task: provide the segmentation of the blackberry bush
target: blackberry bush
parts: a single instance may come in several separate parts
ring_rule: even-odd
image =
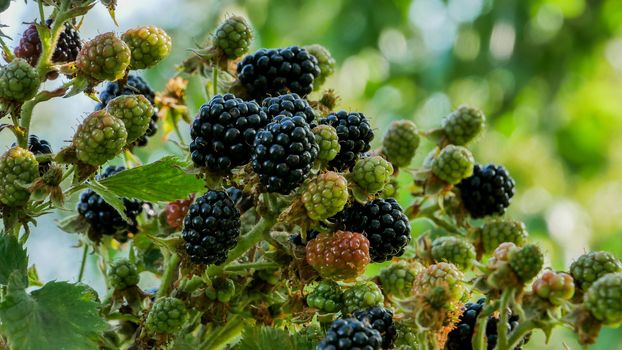
[[[329,49],[318,44],[257,51],[242,58],[252,45],[252,23],[232,13],[210,32],[208,45],[190,51],[175,74],[172,59],[177,59],[171,35],[147,22],[118,35],[100,27],[82,44],[77,30],[94,18],[87,13],[95,6],[104,6],[114,20],[125,4],[112,0],[42,0],[18,43],[0,32],[0,43],[6,63],[0,70],[0,137],[16,137],[5,145],[0,160],[0,347],[10,349],[276,349],[520,349],[535,330],[550,335],[558,325],[575,330],[580,347],[595,343],[601,329],[622,324],[620,301],[622,264],[616,255],[602,251],[585,252],[564,272],[550,269],[544,227],[557,227],[558,215],[547,215],[547,225],[541,225],[528,192],[517,215],[529,213],[526,223],[504,216],[517,185],[502,164],[480,164],[479,154],[494,158],[496,144],[485,143],[475,149],[468,146],[484,133],[485,116],[478,108],[462,106],[431,127],[438,105],[424,83],[415,92],[395,76],[394,33],[388,30],[378,40],[382,55],[364,50],[347,62],[334,82],[355,90],[338,91],[321,86],[339,69]],[[42,232],[31,228],[50,224],[43,216],[56,210],[61,216],[56,223],[63,231],[80,234],[72,238],[82,251],[74,283],[42,281],[28,255],[41,254],[41,249],[25,251]],[[83,93],[93,99],[100,98],[93,113],[55,106],[55,113],[70,114],[83,121],[61,126],[75,134],[60,150],[51,148],[45,126],[58,127],[41,108],[51,100]],[[511,96],[522,89],[520,80],[509,90],[505,73],[493,72],[486,81],[493,92],[505,92],[485,104],[506,136],[512,134],[512,110],[518,106]],[[157,93],[135,71],[159,64],[158,71],[144,73],[155,81],[171,77]],[[110,289],[102,299],[84,281],[101,280]],[[385,125],[394,113],[414,113],[426,120],[397,120]],[[538,226],[539,246],[530,242],[525,223]],[[464,86],[434,93],[461,99]],[[379,65],[368,72],[359,69],[371,54]],[[366,108],[381,118],[374,120],[346,109]],[[349,106],[359,94],[372,97],[362,106]],[[564,142],[575,142],[568,125],[561,130]],[[533,157],[532,164],[546,170],[551,161]],[[262,36],[269,32],[275,18],[267,15]],[[64,265],[64,255],[48,252],[58,266]],[[297,35],[280,30],[281,40],[289,41]],[[432,150],[420,163],[417,149]],[[586,152],[579,146],[572,163]],[[64,203],[77,203],[73,214]],[[6,10],[9,2],[0,0],[0,10]],[[376,132],[385,136],[380,140],[372,144]],[[159,126],[164,137],[153,138]],[[349,54],[342,49],[335,58]]]

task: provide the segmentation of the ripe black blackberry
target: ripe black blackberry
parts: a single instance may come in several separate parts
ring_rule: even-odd
[[[394,257],[402,255],[406,246],[409,242],[411,238],[409,221],[402,209],[395,199],[391,198],[385,199],[378,198],[363,205],[357,202],[346,208],[342,213],[341,219],[345,230],[355,232],[361,233],[366,236],[370,243],[370,255],[373,262],[381,262],[389,260]]]
[[[307,123],[311,124],[315,118],[315,114],[312,107],[309,105],[308,101],[302,98],[297,93],[292,93],[283,95],[275,97],[269,97],[263,100],[262,104],[262,108],[268,116],[270,120],[279,115],[293,116],[298,115],[303,117]]]
[[[53,153],[51,146],[49,142],[43,139],[39,139],[38,135],[31,134],[29,137],[28,146],[28,150],[36,156],[37,155],[49,154]],[[39,162],[39,175],[42,176],[49,168],[51,164],[51,161],[45,161],[43,162]],[[13,143],[11,147],[15,147],[17,143]]]
[[[52,62],[59,63],[75,61],[78,54],[82,46],[79,34],[71,25],[66,23],[64,29],[60,34],[57,45],[52,57]],[[35,66],[41,54],[41,42],[35,24],[30,24],[24,32],[17,47],[15,47],[14,52],[15,56],[25,59],[30,65]],[[48,19],[45,24],[51,28],[52,20]]]
[[[202,105],[199,113],[192,124],[190,149],[193,162],[200,167],[206,167],[214,171],[227,171],[237,166],[243,165],[249,162],[251,158],[251,149],[257,132],[268,123],[268,117],[255,101],[247,102],[230,94],[214,96],[207,104]]]
[[[368,121],[365,117],[363,113],[340,111],[338,112],[329,114],[326,118],[320,118],[320,124],[332,125],[336,130],[339,140],[340,150],[336,157],[328,163],[329,167],[339,171],[343,171],[347,169],[351,169],[361,154],[370,150],[370,143],[374,137],[373,131]]]
[[[348,350],[352,349],[373,350],[380,350],[382,347],[382,338],[379,332],[368,325],[356,319],[350,318],[335,320],[327,331],[325,336],[316,347],[316,350]]]
[[[253,170],[258,174],[262,185],[270,192],[275,192],[283,194],[288,194],[303,182],[305,178],[310,171],[319,151],[319,147],[315,141],[315,137],[302,115],[290,117],[279,115],[261,131],[256,136],[253,150],[252,161]]]
[[[321,73],[317,59],[303,48],[296,46],[291,46],[286,48],[274,49],[261,49],[252,54],[245,56],[242,61],[237,64],[237,71],[239,80],[253,98],[262,99],[269,96],[274,96],[291,92],[304,97],[312,91],[314,79]]]
[[[227,259],[228,251],[234,247],[240,234],[240,213],[232,200],[225,191],[209,191],[204,195],[198,198],[190,207],[187,215],[184,220],[184,227],[181,235],[185,241],[185,249],[193,262],[200,264],[221,264]]]
[[[371,327],[379,332],[382,337],[382,349],[392,349],[397,335],[397,331],[393,321],[393,312],[390,310],[383,307],[373,307],[368,309],[354,312],[354,317],[360,321],[368,323]]]
[[[125,208],[125,213],[130,222],[124,221],[120,214],[100,196],[91,189],[88,189],[81,193],[80,199],[77,208],[79,214],[86,219],[90,226],[89,238],[96,241],[100,239],[102,235],[114,236],[120,242],[126,241],[128,232],[134,233],[138,232],[136,218],[142,212],[143,202],[126,198],[122,198]],[[98,180],[111,176],[126,169],[121,166],[117,167],[113,166],[108,166],[101,174],[97,176]]]
[[[153,136],[157,131],[158,112],[155,103],[155,93],[144,79],[138,75],[130,74],[126,82],[123,86],[117,81],[107,83],[104,88],[99,94],[100,103],[96,104],[95,111],[104,109],[109,101],[122,95],[132,95],[139,94],[144,96],[151,103],[154,108],[154,113],[151,117],[151,120],[148,128],[144,135],[137,139],[134,143],[137,146],[144,146],[148,143],[148,138]]]
[[[515,182],[504,167],[499,165],[488,164],[484,166],[478,165],[474,165],[473,175],[461,181],[457,186],[460,191],[460,193],[464,207],[473,218],[479,218],[495,214],[502,215],[509,205],[514,193]]]
[[[477,317],[482,310],[485,304],[485,298],[480,298],[476,303],[468,302],[463,308],[463,312],[458,322],[453,330],[448,334],[448,338],[445,347],[446,350],[472,350],[472,339]],[[487,340],[487,349],[491,350],[495,348],[497,341],[497,326],[499,321],[498,317],[490,317],[487,319],[485,336]],[[518,316],[514,315],[508,310],[509,314],[508,323],[508,332],[514,329],[519,324]],[[530,333],[522,339],[519,345],[514,348],[514,350],[521,350],[523,346],[529,341]]]

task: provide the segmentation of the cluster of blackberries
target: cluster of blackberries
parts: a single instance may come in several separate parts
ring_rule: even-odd
[[[193,262],[201,264],[220,264],[226,261],[229,250],[235,246],[240,233],[240,213],[234,202],[225,191],[209,191],[204,195],[198,198],[190,207],[187,215],[184,220],[184,227],[181,235],[185,241],[185,249]]]
[[[315,119],[315,112],[306,99],[301,98],[298,94],[291,93],[289,94],[282,95],[275,97],[269,97],[263,100],[262,107],[270,120],[279,115],[284,115],[289,117],[298,115],[303,117],[307,123],[312,124]]]
[[[252,54],[245,56],[237,66],[238,78],[252,97],[260,100],[266,97],[280,95],[290,92],[305,96],[313,90],[314,79],[320,75],[320,68],[317,59],[303,48],[295,46],[278,49],[261,49]]]
[[[486,298],[480,298],[476,303],[469,302],[464,305],[462,315],[452,331],[448,334],[448,338],[445,347],[448,350],[472,350],[472,339],[477,318],[485,305]],[[497,341],[497,326],[500,318],[490,316],[487,321],[485,334],[487,342],[487,349],[491,350],[495,348]],[[510,331],[518,326],[519,322],[518,316],[514,315],[508,310],[510,314],[508,319],[509,323],[507,329]],[[520,350],[530,339],[528,334],[514,350]]]
[[[136,218],[142,212],[144,203],[141,201],[124,198],[125,213],[130,222],[125,221],[118,212],[99,195],[90,188],[81,193],[79,202],[77,206],[78,213],[90,224],[89,236],[92,240],[97,241],[104,235],[114,236],[118,240],[122,242],[127,240],[127,236],[128,232],[134,233],[138,232]],[[113,166],[108,166],[101,174],[97,176],[98,180],[111,176],[126,169],[121,166],[117,167]]]
[[[144,146],[148,143],[148,138],[153,136],[157,131],[158,126],[157,125],[158,117],[157,110],[155,107],[155,92],[141,76],[130,74],[125,85],[118,81],[107,83],[104,88],[99,94],[100,103],[95,106],[95,111],[100,110],[105,108],[109,101],[117,97],[124,95],[143,95],[154,107],[154,113],[151,118],[148,128],[144,135],[139,138],[135,141],[135,146]]]

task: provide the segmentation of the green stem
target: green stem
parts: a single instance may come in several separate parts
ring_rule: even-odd
[[[212,333],[199,347],[201,349],[219,349],[229,341],[233,338],[239,335],[243,327],[244,323],[243,319],[238,315],[233,315],[229,321],[222,327],[217,331]]]
[[[244,263],[229,265],[223,269],[228,272],[231,271],[243,271],[251,269],[259,270],[274,269],[278,268],[282,265],[274,262],[254,262],[252,263]]]
[[[508,323],[508,314],[507,309],[514,294],[514,289],[505,289],[502,293],[499,306],[499,321],[497,325],[497,337],[498,337],[496,349],[501,350],[508,350],[508,331],[507,327]]]
[[[494,305],[489,305],[484,308],[477,317],[474,332],[472,339],[472,346],[473,350],[485,350],[487,347],[485,333],[486,335],[486,327],[489,316],[496,310],[496,305],[492,304]]]
[[[78,281],[79,282],[81,282],[83,278],[86,264],[86,260],[88,255],[88,244],[84,243],[84,246],[82,258],[79,272]]]
[[[43,5],[43,1],[41,0],[39,0],[38,3],[39,13],[42,25],[45,25],[45,17]]]
[[[75,165],[71,165],[71,166],[68,171],[64,173],[62,178],[61,181],[62,182],[68,178],[75,170]]]
[[[169,258],[166,268],[162,277],[161,284],[157,294],[157,298],[160,298],[164,296],[168,295],[170,289],[177,271],[178,267],[180,263],[180,259],[177,254],[173,253]]]
[[[23,148],[27,148],[30,127],[32,115],[34,108],[38,103],[46,101],[56,97],[63,96],[66,88],[62,87],[53,91],[42,91],[37,94],[34,98],[24,103],[22,106],[20,115],[21,119],[21,127],[23,131],[18,138],[19,146]]]
[[[214,96],[218,94],[218,69],[217,65],[214,65],[213,70],[212,78],[213,90],[213,94]]]
[[[514,349],[523,338],[526,335],[536,327],[536,325],[533,321],[529,320],[528,321],[522,322],[513,330],[508,340],[508,349]]]
[[[277,219],[272,217],[264,216],[260,220],[247,234],[243,236],[234,249],[230,251],[227,259],[223,265],[219,266],[212,265],[208,268],[207,273],[210,276],[216,275],[222,272],[226,266],[237,259],[245,253],[252,247],[263,239],[267,235]]]

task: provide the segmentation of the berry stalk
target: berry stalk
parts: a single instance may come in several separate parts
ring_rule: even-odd
[[[510,305],[511,299],[512,301],[514,297],[515,291],[512,287],[512,289],[505,289],[502,293],[499,304],[499,321],[497,327],[498,340],[497,341],[497,348],[501,350],[511,349],[508,345],[508,331],[507,327],[508,323],[508,318],[509,314],[507,310]]]
[[[175,280],[177,270],[179,266],[180,262],[180,257],[174,253],[169,256],[164,273],[161,280],[161,284],[157,294],[157,299],[168,295],[170,287]]]

